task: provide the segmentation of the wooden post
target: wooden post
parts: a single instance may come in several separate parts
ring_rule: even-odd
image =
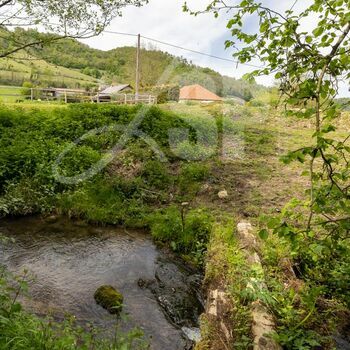
[[[65,100],[66,105],[67,103],[67,93],[65,90],[64,94]]]
[[[124,94],[124,104],[127,104],[127,94]]]
[[[140,50],[141,40],[141,36],[142,35],[138,34],[137,47],[136,66],[136,74],[135,93],[135,101],[138,100],[139,91],[140,81]]]
[[[34,92],[32,87],[31,89],[31,101],[33,101],[34,97]]]
[[[99,90],[97,93],[97,103],[101,102],[100,101],[100,97],[99,99],[100,94],[99,96]]]

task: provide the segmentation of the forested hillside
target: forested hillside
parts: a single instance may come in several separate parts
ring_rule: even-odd
[[[78,73],[82,73],[96,83],[98,78],[108,84],[115,83],[128,83],[134,86],[135,80],[136,48],[132,47],[121,47],[108,51],[94,49],[76,40],[70,39],[63,39],[50,44],[31,48],[29,54],[57,67],[64,67],[73,70]],[[237,96],[248,100],[256,93],[266,88],[258,85],[252,85],[245,81],[223,76],[214,70],[197,66],[183,58],[174,56],[156,49],[148,50],[143,48],[141,52],[141,87],[145,89],[158,84],[160,78],[167,67],[173,63],[174,70],[165,83],[173,83],[183,85],[198,83],[222,96]],[[49,38],[49,34],[43,34],[33,30],[25,30],[17,28],[16,32],[21,39],[27,41]],[[20,61],[22,65],[33,65],[34,60]],[[10,65],[16,66],[11,58]]]

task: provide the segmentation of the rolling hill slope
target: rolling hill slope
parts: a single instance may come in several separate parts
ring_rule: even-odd
[[[71,88],[92,86],[98,84],[98,79],[82,73],[78,70],[71,69],[53,64],[29,54],[23,52],[21,53],[17,53],[10,58],[4,58],[0,59],[0,84],[21,86],[26,81],[30,81],[37,85],[44,86],[69,87]]]

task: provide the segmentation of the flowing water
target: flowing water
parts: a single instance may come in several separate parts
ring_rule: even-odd
[[[81,222],[73,222],[63,218],[47,220],[36,217],[29,217],[13,220],[0,220],[0,232],[16,240],[0,247],[0,264],[6,265],[11,272],[20,273],[26,268],[36,279],[30,283],[30,300],[24,300],[26,308],[41,316],[50,314],[59,319],[67,312],[76,316],[77,320],[83,324],[94,324],[107,333],[113,330],[115,323],[115,318],[95,303],[93,296],[96,289],[102,285],[112,285],[124,294],[124,312],[126,319],[122,321],[124,329],[141,328],[155,350],[173,350],[184,349],[187,342],[181,330],[169,322],[150,290],[140,288],[137,283],[140,278],[147,280],[154,279],[159,257],[167,258],[156,248],[149,236],[142,232],[112,227],[99,228],[87,225]]]

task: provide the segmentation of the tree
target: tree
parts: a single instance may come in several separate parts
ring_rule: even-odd
[[[236,48],[235,56],[242,64],[257,58],[263,66],[246,76],[251,79],[258,76],[273,73],[278,81],[281,94],[281,101],[287,106],[287,114],[310,120],[314,128],[312,144],[293,151],[282,158],[285,163],[293,161],[308,162],[309,166],[310,187],[306,191],[307,201],[293,200],[282,212],[280,216],[268,219],[267,226],[261,233],[261,237],[265,238],[270,230],[288,239],[296,256],[311,276],[317,275],[319,280],[328,281],[337,276],[337,284],[340,280],[344,287],[341,294],[345,300],[350,281],[348,273],[350,268],[349,259],[345,256],[349,252],[350,224],[350,134],[342,139],[334,133],[337,119],[340,115],[339,106],[335,100],[341,79],[349,83],[350,75],[350,2],[346,0],[315,0],[302,2],[294,1],[287,2],[291,7],[282,12],[264,5],[267,1],[246,0],[236,1],[217,0],[211,2],[204,11],[192,11],[195,16],[203,12],[212,12],[217,18],[223,12],[230,17],[226,27],[231,31],[233,39],[226,41],[226,48]],[[246,26],[248,22],[258,24],[256,29]],[[340,268],[337,274],[331,275],[336,265]],[[186,3],[183,10],[190,11]],[[334,288],[330,294],[340,291]],[[349,298],[345,301],[350,304]]]
[[[21,95],[27,97],[25,98],[30,98],[31,92],[32,87],[33,89],[33,84],[30,82],[25,81],[24,83],[23,81],[22,87],[20,91],[20,93]]]
[[[0,0],[0,36],[1,42],[0,57],[7,57],[14,54],[19,51],[30,47],[43,45],[64,38],[86,38],[100,34],[110,23],[112,19],[122,14],[122,9],[129,5],[141,6],[149,1],[147,0],[45,0],[40,1],[34,0]],[[26,40],[12,31],[7,30],[12,27],[23,27],[38,26],[53,34],[44,38],[39,36],[30,40]]]

